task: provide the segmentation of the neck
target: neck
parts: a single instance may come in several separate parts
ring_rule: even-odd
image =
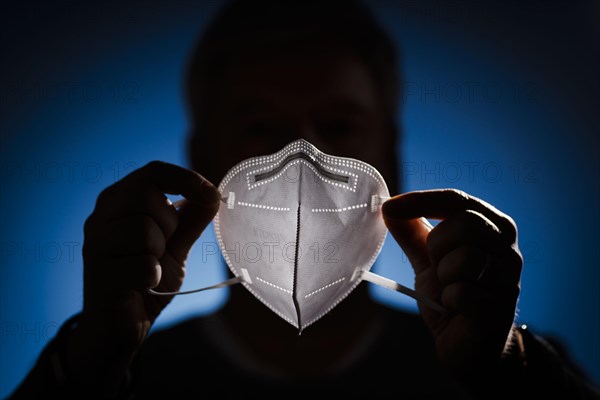
[[[298,330],[271,311],[241,285],[236,285],[231,288],[229,301],[220,313],[226,328],[238,346],[241,353],[253,360],[255,365],[260,365],[280,376],[293,377],[321,376],[339,371],[360,355],[361,351],[367,347],[375,331],[376,319],[375,306],[368,293],[367,284],[361,284],[352,293],[325,316],[299,335]]]

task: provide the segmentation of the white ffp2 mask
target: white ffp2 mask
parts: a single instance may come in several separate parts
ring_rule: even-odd
[[[326,314],[348,295],[364,279],[404,293],[441,311],[441,307],[398,283],[371,273],[371,268],[382,248],[387,232],[381,213],[381,204],[390,197],[384,179],[375,168],[361,161],[324,154],[304,139],[298,139],[272,155],[251,158],[236,165],[225,175],[218,188],[226,204],[222,204],[214,220],[214,227],[219,246],[226,262],[235,277],[210,289],[240,282],[257,298],[283,319],[302,330]],[[180,294],[183,292],[165,293],[150,291],[155,294]]]

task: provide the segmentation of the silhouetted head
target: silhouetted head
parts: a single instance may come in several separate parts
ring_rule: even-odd
[[[186,86],[192,129],[189,150],[193,168],[217,185],[230,167],[246,158],[273,153],[295,139],[304,138],[326,153],[360,159],[374,166],[382,173],[393,195],[397,192],[396,164],[398,69],[393,45],[365,6],[355,1],[327,1],[323,2],[263,0],[253,1],[231,1],[217,16],[204,33],[190,60]]]

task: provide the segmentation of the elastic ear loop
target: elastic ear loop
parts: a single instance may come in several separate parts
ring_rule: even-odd
[[[440,313],[447,313],[448,310],[425,296],[414,290],[402,285],[397,282],[368,271],[359,271],[361,279],[398,292],[406,295]]]
[[[187,291],[165,292],[158,292],[152,289],[146,289],[149,294],[160,296],[169,296],[190,294],[213,289],[221,288],[244,282],[251,284],[252,282],[249,274],[247,270],[243,268],[241,268],[242,275],[235,277],[214,285],[197,289]]]
[[[242,275],[235,277],[214,285],[197,289],[186,291],[164,292],[159,292],[152,289],[147,289],[147,293],[158,296],[169,296],[190,294],[213,289],[221,288],[244,282],[252,283],[250,276],[247,270],[243,268],[241,268]],[[186,199],[182,199],[172,203],[172,206],[177,209],[179,208],[189,200]],[[222,199],[223,202],[225,199]]]
[[[440,305],[412,289],[392,280],[373,273],[369,271],[357,271],[360,275],[361,279],[404,294],[433,309],[441,313],[447,313],[448,311]],[[189,294],[195,293],[203,291],[225,287],[244,282],[253,283],[247,269],[241,268],[242,276],[235,277],[214,285],[202,288],[187,291],[165,292],[158,292],[152,289],[146,290],[150,294],[160,296],[169,296]],[[188,200],[182,199],[172,204],[176,209],[182,206]],[[382,196],[373,196],[372,202],[375,203],[375,197],[380,197],[380,204],[387,199]],[[425,222],[429,227],[433,227],[426,220],[421,222]]]
[[[372,272],[358,269],[352,279],[358,278],[375,284],[385,288],[399,292],[412,298],[434,310],[440,313],[448,313],[448,310],[432,300],[416,291],[388,278],[383,277]],[[376,195],[372,196],[371,210],[374,211],[386,201],[390,199],[390,197]],[[419,221],[426,226],[430,231],[433,227],[426,218],[420,218]]]

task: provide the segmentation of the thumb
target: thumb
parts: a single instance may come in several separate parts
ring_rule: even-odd
[[[399,195],[391,198],[383,204],[382,211],[384,221],[391,234],[401,247],[407,256],[415,272],[418,273],[427,268],[430,264],[430,260],[428,255],[426,242],[428,234],[433,228],[429,222],[423,217],[414,218],[408,213],[404,212],[404,202],[403,195]]]
[[[183,263],[186,259],[191,248],[207,226],[212,220],[218,211],[221,197],[217,189],[207,180],[202,181],[202,202],[194,201],[184,200],[178,210],[179,218],[179,223],[174,233],[169,239],[167,243],[167,249],[170,253],[178,262]]]

